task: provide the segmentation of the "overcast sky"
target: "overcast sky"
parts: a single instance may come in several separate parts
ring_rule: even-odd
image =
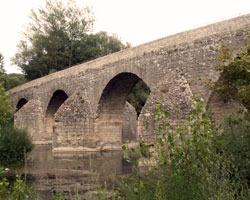
[[[194,28],[218,21],[238,16],[244,14],[250,13],[250,0],[76,0],[79,6],[89,5],[93,7],[93,11],[96,18],[96,22],[94,28],[94,32],[102,31],[106,31],[111,34],[115,33],[121,38],[123,42],[130,42],[134,46],[147,42],[176,33]],[[16,66],[11,66],[10,59],[15,54],[17,45],[20,38],[20,33],[23,29],[23,25],[28,24],[28,16],[31,8],[35,9],[44,4],[45,0],[1,0],[0,7],[0,51],[5,57],[5,67],[8,73],[17,72]]]

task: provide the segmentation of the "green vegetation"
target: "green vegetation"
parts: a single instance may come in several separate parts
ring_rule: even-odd
[[[1,53],[0,51],[0,74],[1,76],[4,72],[5,74],[4,65],[4,57]]]
[[[6,73],[2,74],[2,76],[0,76],[0,82],[3,82],[3,88],[4,86],[5,90],[9,90],[13,88],[22,84],[26,83],[27,81],[24,75],[22,74],[14,74],[16,73],[8,74],[4,74]]]
[[[7,90],[8,90],[24,83],[27,82],[24,75],[22,74],[6,74],[6,72],[4,68],[4,57],[0,52],[0,82],[6,91]],[[0,90],[4,90],[2,89],[0,89]]]
[[[243,114],[235,113],[225,119],[224,123],[221,128],[223,129],[223,133],[219,136],[218,141],[220,141],[222,150],[227,154],[229,159],[233,162],[240,176],[244,178],[244,179],[248,181],[248,185],[250,186],[250,121],[245,118],[245,117],[241,115]]]
[[[152,152],[153,157],[147,160],[147,167],[143,170],[139,169],[134,175],[131,175],[129,179],[123,181],[119,189],[118,195],[115,199],[160,199],[158,200],[167,199],[195,199],[199,200],[206,199],[248,199],[249,195],[249,189],[247,183],[247,177],[242,174],[240,169],[233,160],[233,156],[238,156],[226,149],[226,141],[231,139],[225,133],[223,138],[211,118],[206,113],[202,100],[193,104],[193,112],[188,118],[185,124],[175,129],[172,129],[166,119],[168,115],[165,108],[156,107],[155,118],[158,128],[158,139],[154,146],[153,150],[147,150]],[[241,161],[248,165],[250,163],[246,159]],[[241,149],[245,144],[238,143]],[[250,152],[249,147],[243,154]],[[132,153],[136,150],[131,149]]]
[[[3,126],[8,124],[13,118],[13,114],[11,109],[10,94],[6,94],[5,89],[3,86],[3,82],[0,82],[0,131]],[[0,77],[1,79],[1,75]]]
[[[18,175],[16,176],[16,180],[12,185],[11,183],[7,181],[7,179],[1,176],[4,171],[3,169],[0,169],[0,199],[3,200],[33,200],[38,198],[35,198],[36,193],[31,187],[27,186],[22,178]]]
[[[215,70],[219,72],[220,76],[219,80],[213,82],[209,79],[209,85],[211,89],[226,99],[233,99],[240,102],[250,111],[250,92],[249,94],[250,88],[250,39],[246,48],[241,50],[241,52],[234,56],[235,53],[229,48],[222,46],[219,51],[220,55],[219,58],[220,64],[215,67]]]
[[[23,181],[19,175],[16,180],[13,184],[9,183],[6,178],[3,177],[4,171],[5,173],[4,167],[15,167],[20,165],[24,163],[25,155],[33,149],[33,145],[26,131],[14,128],[12,123],[13,115],[11,108],[10,94],[6,94],[5,89],[3,86],[4,82],[1,82],[0,85],[0,199],[8,200],[15,199],[21,200],[28,199],[33,199],[35,192],[29,187]],[[1,77],[5,75],[0,76]]]
[[[150,90],[148,86],[141,80],[140,80],[134,87],[130,93],[128,97],[128,102],[136,109],[137,115],[138,117],[141,111],[141,110],[145,104],[148,97],[151,91]]]
[[[10,94],[7,94],[3,86],[3,82],[1,83],[0,84],[0,166],[10,167],[15,166],[24,162],[25,154],[29,152],[33,149],[33,145],[30,138],[25,130],[21,130],[14,128],[12,120],[13,118],[13,114],[11,108]]]
[[[34,146],[31,141],[31,139],[27,133],[27,131],[14,128],[13,125],[9,125],[1,128],[0,133],[0,165],[7,167],[11,167],[20,165],[24,164],[25,157],[27,153],[31,152]]]
[[[40,8],[36,11],[32,10],[30,16],[31,22],[23,33],[24,38],[20,42],[18,46],[18,51],[13,59],[13,63],[21,67],[28,80],[32,80],[69,67],[93,59],[118,51],[125,48],[129,47],[129,44],[124,45],[116,35],[110,36],[105,32],[101,32],[96,34],[88,34],[92,29],[94,22],[94,18],[90,8],[86,7],[82,9],[77,6],[74,0],[67,0],[66,4],[59,0],[46,0],[45,8]]]

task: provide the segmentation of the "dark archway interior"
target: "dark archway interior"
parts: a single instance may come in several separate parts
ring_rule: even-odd
[[[125,115],[124,113],[125,105],[128,99],[130,93],[138,82],[142,81],[137,75],[130,73],[121,73],[113,78],[107,85],[104,90],[100,99],[99,104],[98,130],[101,138],[103,139],[104,143],[118,143],[120,144],[124,142],[124,137],[126,137],[123,132],[124,128],[123,127]],[[134,123],[136,127],[136,120],[137,118],[135,113]]]
[[[45,122],[46,128],[46,135],[47,139],[52,139],[53,127],[55,122],[54,121],[54,115],[62,104],[63,104],[68,97],[68,96],[65,92],[61,90],[57,90],[53,95],[48,105],[46,113],[46,124]]]
[[[20,110],[28,101],[24,98],[23,98],[21,99],[20,99],[16,107],[16,111]]]
[[[61,90],[57,90],[53,95],[48,105],[46,115],[54,115],[59,108],[64,102],[68,97],[68,96],[65,92]]]
[[[149,87],[147,85],[143,80],[139,80],[135,86],[134,86],[132,90],[129,94],[127,101],[136,109],[137,114],[137,118],[138,118],[140,114],[142,109],[144,106],[149,95],[151,91]]]

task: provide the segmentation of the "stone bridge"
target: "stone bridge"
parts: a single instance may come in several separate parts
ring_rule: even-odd
[[[18,127],[27,128],[34,142],[38,144],[52,143],[54,151],[94,151],[112,149],[120,149],[121,144],[128,139],[134,143],[138,138],[148,144],[154,143],[155,127],[153,118],[156,102],[165,105],[170,113],[169,121],[174,125],[183,121],[186,115],[190,113],[193,95],[197,94],[205,100],[206,105],[214,111],[219,116],[233,107],[232,102],[226,102],[210,92],[200,79],[209,79],[216,80],[218,76],[214,69],[218,55],[217,49],[223,44],[238,51],[248,43],[250,26],[250,14],[242,16],[173,35],[135,47],[128,49],[88,62],[70,68],[27,83],[12,89],[13,108],[16,108],[14,123]],[[126,103],[129,92],[140,79],[147,84],[151,92],[137,120],[134,108],[130,104]]]

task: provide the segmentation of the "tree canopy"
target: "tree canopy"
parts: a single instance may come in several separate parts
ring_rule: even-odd
[[[124,45],[117,36],[109,36],[106,32],[102,32],[95,34],[90,34],[94,23],[94,17],[90,7],[79,8],[74,0],[67,0],[65,4],[59,0],[46,0],[45,8],[41,7],[37,10],[31,10],[31,16],[30,14],[31,23],[27,25],[26,30],[23,31],[23,37],[18,46],[18,51],[12,59],[13,63],[21,67],[28,80],[35,79],[86,61],[115,52],[128,47],[128,45]]]
[[[1,53],[0,51],[0,75],[4,73],[5,73],[4,64],[4,57]]]

